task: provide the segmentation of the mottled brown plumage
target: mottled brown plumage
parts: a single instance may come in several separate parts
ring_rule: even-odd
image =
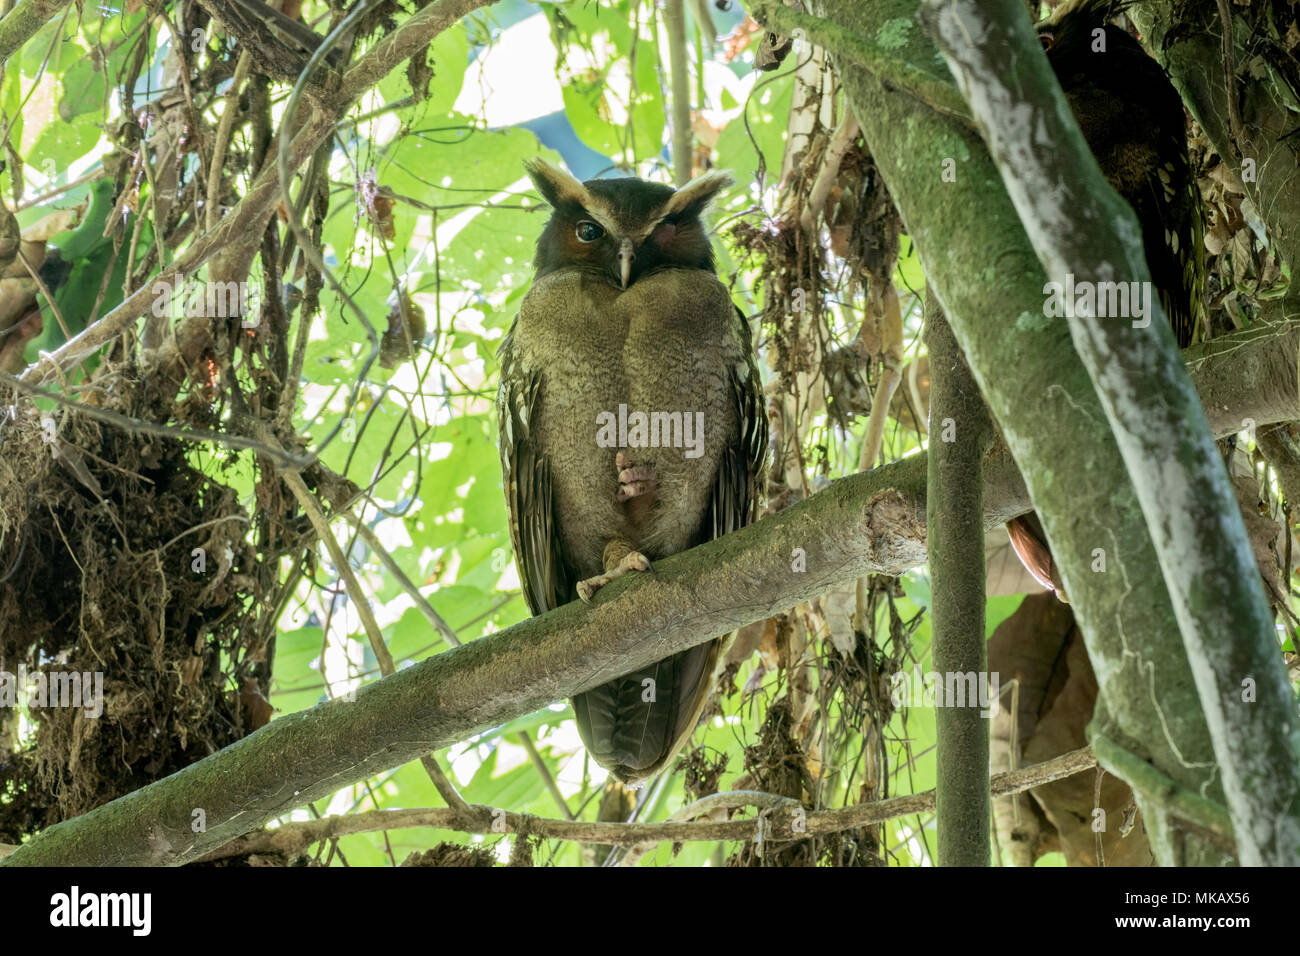
[[[1144,251],[1152,280],[1181,349],[1203,338],[1202,305],[1205,279],[1203,202],[1191,167],[1183,102],[1161,67],[1129,33],[1109,22],[1131,4],[1131,0],[1080,0],[1057,8],[1038,28],[1041,42],[1084,136],[1112,188],[1133,207],[1143,231]]]
[[[610,578],[742,527],[755,516],[766,452],[766,419],[748,326],[713,271],[712,252],[699,215],[730,179],[719,173],[705,174],[678,190],[633,178],[581,182],[539,159],[528,162],[528,172],[553,211],[538,244],[535,280],[500,351],[502,366],[499,405],[503,475],[513,543],[526,601],[535,615],[591,593]],[[593,757],[625,783],[641,781],[664,767],[692,731],[708,697],[722,642],[715,640],[575,696],[573,704],[581,736]],[[630,426],[624,445],[608,442],[599,415],[618,417],[621,405],[627,414],[660,412],[660,447],[645,447]],[[671,426],[673,412],[702,425],[698,447],[661,447],[687,438]]]
[[[1181,349],[1204,337],[1204,207],[1190,163],[1182,99],[1157,62],[1127,32],[1109,22],[1131,4],[1129,0],[1078,0],[1058,6],[1037,28],[1042,45],[1083,134],[1110,186],[1133,207],[1143,231],[1144,253],[1155,290]],[[1038,582],[1066,600],[1055,563],[1036,515],[1030,514],[1007,524],[1012,547]]]

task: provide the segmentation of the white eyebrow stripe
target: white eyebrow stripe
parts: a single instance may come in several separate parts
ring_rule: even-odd
[[[611,219],[603,214],[592,209],[591,204],[583,203],[582,205],[583,213],[588,216],[603,228],[609,234],[618,234],[619,231]]]

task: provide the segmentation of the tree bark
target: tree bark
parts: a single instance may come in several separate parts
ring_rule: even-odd
[[[988,659],[985,630],[985,555],[984,551],[982,462],[990,435],[990,425],[983,400],[936,299],[927,292],[925,330],[931,373],[931,420],[927,490],[927,547],[931,572],[932,669],[943,679],[943,692],[936,686],[937,772],[936,776],[938,860],[940,866],[987,866],[990,862],[990,746],[988,718],[992,710],[983,708],[978,688],[995,686],[988,682]],[[958,704],[947,693],[960,687],[966,698]],[[973,682],[963,682],[964,675],[973,675]]]
[[[1300,264],[1300,177],[1296,172],[1300,159],[1300,145],[1297,141],[1295,103],[1289,111],[1281,98],[1287,83],[1265,57],[1246,49],[1242,39],[1251,29],[1241,20],[1242,9],[1235,4],[1227,5],[1233,12],[1236,77],[1226,76],[1222,51],[1222,24],[1214,4],[1198,8],[1181,4],[1179,17],[1196,17],[1187,27],[1172,34],[1174,4],[1167,0],[1149,0],[1130,9],[1130,16],[1148,39],[1148,46],[1169,72],[1183,99],[1225,163],[1231,166],[1293,275]],[[1235,137],[1228,97],[1238,98],[1241,124]],[[1293,277],[1290,297],[1300,297]]]

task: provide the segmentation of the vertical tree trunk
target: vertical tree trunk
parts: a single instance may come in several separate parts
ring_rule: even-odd
[[[982,487],[982,462],[991,432],[984,402],[936,298],[927,292],[925,337],[930,356],[931,401],[927,491],[927,537],[931,574],[931,612],[933,669],[944,681],[944,696],[936,687],[938,863],[942,866],[987,866],[990,861],[989,721],[981,713],[979,688],[988,668],[985,634],[985,568]],[[965,686],[966,698],[960,705],[945,691]],[[964,675],[975,675],[975,682],[963,682]]]

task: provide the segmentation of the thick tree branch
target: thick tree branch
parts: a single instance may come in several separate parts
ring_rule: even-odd
[[[696,550],[656,563],[655,574],[607,585],[590,609],[579,601],[418,664],[362,689],[355,702],[335,701],[279,719],[210,758],[78,818],[55,825],[13,855],[6,863],[173,864],[186,862],[286,812],[372,774],[410,760],[693,645],[811,599],[834,584],[879,571],[896,575],[924,560],[924,460],[919,459],[841,482],[795,507]],[[192,832],[195,808],[206,814],[206,830]]]
[[[1035,251],[1052,282],[1118,283],[1148,290],[1146,313],[1097,317],[1095,307],[1065,308],[1074,346],[1090,376],[1121,453],[1151,535],[1207,721],[1244,865],[1300,865],[1300,768],[1292,742],[1300,736],[1292,710],[1292,696],[1278,652],[1273,623],[1235,497],[1197,397],[1153,288],[1142,251],[1141,229],[1132,210],[1109,187],[1072,116],[1019,0],[925,0],[929,23],[970,106]],[[1258,698],[1243,702],[1243,680],[1258,684]]]

